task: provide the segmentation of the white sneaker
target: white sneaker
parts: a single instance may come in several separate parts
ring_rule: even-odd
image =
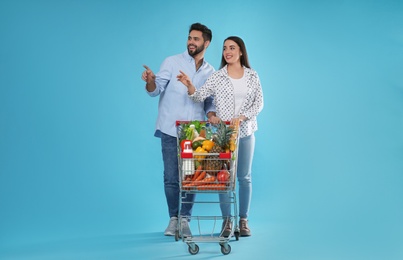
[[[169,224],[164,233],[165,236],[175,236],[175,233],[177,229],[178,222],[178,218],[176,217],[171,217],[170,220]]]
[[[189,224],[187,219],[182,219],[181,222],[181,228],[183,237],[191,237],[192,235],[192,234],[190,230]]]

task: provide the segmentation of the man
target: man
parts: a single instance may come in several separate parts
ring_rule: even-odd
[[[155,75],[149,67],[144,65],[145,70],[142,74],[142,78],[146,83],[146,92],[152,97],[159,96],[158,116],[157,118],[155,136],[161,138],[162,154],[164,166],[164,188],[169,212],[170,220],[169,224],[164,233],[166,236],[174,236],[177,229],[179,216],[183,216],[181,224],[183,237],[191,236],[188,221],[191,214],[193,203],[183,203],[179,213],[179,181],[177,147],[177,139],[176,120],[182,120],[187,121],[194,120],[198,120],[202,121],[216,114],[212,99],[199,103],[193,102],[188,96],[187,90],[176,77],[180,71],[184,71],[193,81],[196,88],[201,87],[209,76],[214,72],[214,68],[204,60],[204,54],[212,39],[212,33],[210,29],[199,23],[195,23],[190,26],[187,44],[187,49],[184,53],[169,57],[164,60],[160,68],[160,71]],[[194,202],[194,195],[188,194],[182,201],[190,202]]]

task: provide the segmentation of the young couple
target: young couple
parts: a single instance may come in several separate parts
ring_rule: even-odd
[[[158,118],[157,118],[155,136],[161,138],[162,154],[164,166],[164,186],[170,220],[164,234],[168,236],[174,236],[178,225],[178,216],[191,216],[193,203],[184,203],[179,213],[179,176],[178,169],[176,121],[207,120],[212,123],[217,123],[221,120],[226,121],[240,119],[237,171],[237,176],[239,191],[238,199],[239,203],[239,224],[241,236],[250,236],[251,232],[248,223],[248,217],[252,192],[252,185],[251,174],[255,143],[254,133],[257,129],[257,116],[263,108],[263,95],[258,74],[250,67],[244,42],[240,37],[230,36],[224,40],[220,69],[217,71],[208,63],[204,59],[205,52],[212,40],[212,33],[210,29],[198,22],[190,26],[187,42],[187,51],[177,55],[166,58],[163,62],[158,73],[154,74],[150,68],[144,65],[145,70],[142,74],[142,78],[146,83],[146,92],[152,97],[159,96]],[[230,221],[226,221],[230,216],[231,212],[230,203],[224,203],[229,201],[228,194],[220,194],[220,206],[223,218],[222,232],[224,236],[228,236],[232,229]],[[182,235],[191,236],[187,218],[182,218]],[[187,194],[186,202],[194,202],[194,195]]]

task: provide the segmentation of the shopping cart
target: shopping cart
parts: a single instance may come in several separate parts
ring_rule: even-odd
[[[239,237],[238,217],[236,195],[236,173],[239,135],[238,134],[239,122],[224,122],[214,125],[210,125],[206,122],[190,121],[177,121],[179,171],[180,189],[180,196],[179,207],[181,207],[186,203],[193,203],[195,208],[197,204],[202,204],[206,205],[210,204],[218,206],[215,210],[220,206],[219,194],[224,194],[228,195],[229,199],[226,203],[230,204],[231,212],[231,216],[224,218],[219,214],[204,214],[188,216],[179,216],[178,223],[178,227],[175,236],[176,242],[181,238],[188,246],[188,250],[190,254],[194,255],[199,252],[198,242],[213,242],[218,243],[221,247],[221,251],[225,256],[231,252],[231,247],[228,243],[233,236],[237,241]],[[186,220],[194,226],[197,226],[197,234],[193,228],[191,237],[187,237],[182,234],[182,220]],[[230,222],[231,230],[229,236],[227,232],[224,236],[221,223],[224,221]],[[194,202],[187,202],[186,197],[190,194],[196,194]],[[224,139],[225,147],[213,148]],[[202,127],[200,134],[194,126],[194,123]],[[213,211],[212,207],[208,206],[206,211]],[[218,194],[214,196],[208,194]]]

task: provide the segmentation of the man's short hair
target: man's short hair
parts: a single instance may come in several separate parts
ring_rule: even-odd
[[[204,41],[212,41],[212,31],[206,26],[200,23],[195,23],[190,26],[189,33],[193,30],[201,31]]]

